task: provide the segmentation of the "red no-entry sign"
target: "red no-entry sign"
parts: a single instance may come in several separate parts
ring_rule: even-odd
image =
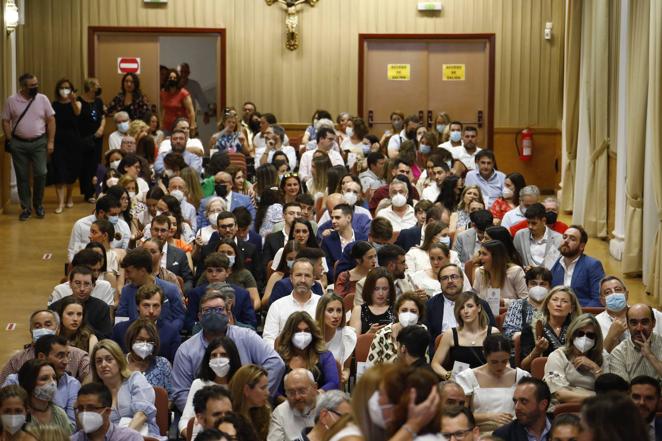
[[[120,74],[133,73],[140,74],[140,58],[132,57],[119,57],[117,63],[118,69],[118,73]]]

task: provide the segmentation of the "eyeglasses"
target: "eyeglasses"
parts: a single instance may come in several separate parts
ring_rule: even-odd
[[[461,278],[459,275],[455,274],[451,274],[451,275],[440,276],[440,281],[449,281],[447,280],[455,281],[460,279]]]
[[[583,337],[585,336],[589,338],[590,339],[595,340],[596,338],[596,333],[590,331],[586,332],[581,330],[577,330],[575,334],[576,337]]]
[[[453,437],[458,440],[463,440],[466,436],[467,434],[473,430],[473,428],[468,429],[454,432],[442,432],[441,434],[444,438],[449,440]]]
[[[215,307],[211,308],[203,308],[201,312],[203,313],[201,314],[216,313],[225,315],[225,308],[221,307]]]

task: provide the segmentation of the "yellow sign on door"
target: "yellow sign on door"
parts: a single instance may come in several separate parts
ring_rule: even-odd
[[[387,64],[387,76],[388,80],[406,81],[410,80],[410,64]]]
[[[443,81],[465,81],[465,64],[443,64]]]

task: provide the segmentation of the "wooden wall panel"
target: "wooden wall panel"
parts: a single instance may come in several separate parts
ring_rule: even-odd
[[[277,3],[269,7],[264,0],[170,0],[166,6],[146,6],[138,0],[32,0],[26,3],[26,23],[19,32],[19,70],[30,70],[40,75],[45,89],[49,92],[59,77],[67,75],[78,85],[86,74],[87,58],[86,30],[88,26],[222,27],[227,29],[228,70],[227,75],[228,102],[239,106],[246,98],[255,101],[260,109],[276,113],[283,122],[307,122],[316,107],[327,108],[330,112],[356,111],[358,48],[358,33],[495,33],[497,57],[495,122],[497,127],[517,127],[560,128],[562,91],[564,0],[445,0],[443,13],[434,15],[422,14],[416,11],[416,0],[319,0],[314,8],[305,6],[299,16],[302,46],[294,53],[284,47],[284,26],[285,14]],[[553,37],[550,42],[543,39],[544,24],[549,21],[553,23]],[[102,85],[107,89],[116,89],[120,85]]]

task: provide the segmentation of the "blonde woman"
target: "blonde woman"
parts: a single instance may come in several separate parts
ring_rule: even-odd
[[[258,435],[258,439],[262,441],[266,440],[268,432],[271,416],[271,409],[269,402],[268,373],[264,368],[250,364],[242,367],[236,371],[229,384],[229,388],[232,399],[233,407],[233,411],[241,415],[252,423],[253,427]]]
[[[188,190],[187,197],[187,201],[196,208],[199,207],[201,199],[204,197],[202,188],[200,182],[200,176],[194,169],[190,167],[186,167],[180,171],[180,176],[185,182]]]
[[[531,326],[523,329],[521,337],[521,355],[523,359],[521,365],[524,370],[529,370],[533,360],[541,356],[547,357],[555,350],[562,347],[566,344],[566,338],[569,325],[575,318],[582,314],[582,310],[575,293],[570,286],[557,286],[550,291],[544,299],[541,307],[542,317],[537,320],[535,318]]]
[[[332,165],[328,155],[319,151],[314,154],[311,169],[312,176],[306,183],[307,191],[316,200],[325,197],[328,193],[328,173]]]
[[[128,421],[128,427],[138,431],[148,436],[163,440],[156,422],[155,391],[142,373],[129,370],[127,360],[118,344],[111,340],[105,339],[97,343],[90,356],[91,369],[93,381],[104,383],[111,392],[114,404],[109,417],[112,423],[121,425],[122,420]]]
[[[218,125],[218,132],[211,137],[210,142],[210,149],[214,149],[219,152],[239,153],[243,153],[248,156],[250,153],[246,137],[238,121],[236,114],[229,112],[224,115]]]
[[[356,331],[352,327],[347,325],[346,314],[343,299],[334,293],[323,295],[318,302],[316,313],[316,321],[323,334],[323,338],[326,345],[327,350],[331,352],[335,359],[343,368],[341,379],[341,384],[346,382],[349,378],[351,357],[354,351],[357,341]]]
[[[470,215],[469,206],[472,201],[483,201],[483,196],[479,187],[474,185],[475,186],[465,186],[461,194],[459,203],[455,212],[451,213],[449,227],[449,232],[452,236],[455,232],[460,232],[466,230],[471,222],[469,216]]]

